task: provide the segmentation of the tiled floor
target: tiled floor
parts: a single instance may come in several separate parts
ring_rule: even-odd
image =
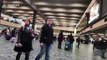
[[[74,43],[74,46],[72,51],[65,51],[64,48],[64,41],[62,45],[63,49],[59,50],[58,48],[57,50],[57,42],[54,42],[54,45],[53,43],[50,55],[50,60],[103,60],[105,59],[101,59],[100,56],[95,56],[93,52],[92,45],[92,44],[87,45],[83,44],[80,45],[80,49],[79,49],[75,47],[76,45],[76,43]],[[7,41],[2,37],[0,37],[0,60],[15,60],[16,52],[13,51],[14,45],[14,43],[9,42],[11,41]],[[33,46],[34,50],[31,52],[30,56],[30,60],[34,60],[34,59],[39,52],[40,48],[39,43],[38,41],[33,41]],[[24,60],[24,54],[22,55],[20,60]],[[40,59],[43,60],[44,60],[44,56]],[[107,58],[107,53],[106,56]],[[105,60],[107,60],[106,58]]]

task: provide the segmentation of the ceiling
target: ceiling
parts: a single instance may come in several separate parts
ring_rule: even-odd
[[[31,0],[31,4],[36,6],[37,10],[41,12],[42,14],[48,18],[51,18],[54,22],[55,27],[61,27],[63,29],[64,27],[66,31],[68,27],[69,29],[68,30],[74,31],[74,29],[79,21],[83,14],[87,8],[91,1],[92,0]]]
[[[92,0],[29,0],[32,6],[33,5],[37,10],[38,11],[47,18],[51,18],[52,19],[54,23],[53,26],[54,24],[54,29],[57,30],[73,31],[74,31],[74,29],[82,16],[87,8],[91,1]],[[34,17],[33,16],[33,9],[23,0],[4,0],[3,11],[4,14],[7,14],[13,16],[19,16],[17,17],[24,16],[30,18]],[[37,24],[40,29],[42,27],[40,26],[44,24],[44,19],[42,18],[38,15],[37,14],[37,18],[35,23]],[[83,27],[82,25],[81,27]]]
[[[20,17],[20,16],[31,17],[33,16],[33,11],[31,7],[24,1],[22,0],[4,0],[3,3],[4,3],[3,8],[2,14],[3,13],[11,16],[15,16]]]

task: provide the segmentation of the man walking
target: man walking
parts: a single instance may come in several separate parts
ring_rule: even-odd
[[[58,36],[58,49],[61,49],[62,42],[64,38],[63,33],[61,30]]]
[[[40,52],[35,59],[36,60],[40,60],[40,59],[45,53],[45,60],[49,60],[49,54],[51,45],[53,42],[53,31],[52,24],[52,20],[48,19],[46,23],[46,24],[43,25],[41,33],[40,42],[41,48]]]

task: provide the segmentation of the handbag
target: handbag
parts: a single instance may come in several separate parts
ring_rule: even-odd
[[[22,51],[22,46],[24,46],[20,43],[16,43],[14,49],[14,51],[18,52]]]

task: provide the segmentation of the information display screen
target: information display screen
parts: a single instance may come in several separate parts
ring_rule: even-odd
[[[107,0],[103,0],[103,1],[102,5],[103,3],[102,10],[102,15],[103,17],[106,13],[107,15]]]
[[[89,12],[90,16],[88,23],[90,23],[94,21],[99,18],[100,14],[99,12],[100,10],[100,5],[97,1],[91,8]]]

